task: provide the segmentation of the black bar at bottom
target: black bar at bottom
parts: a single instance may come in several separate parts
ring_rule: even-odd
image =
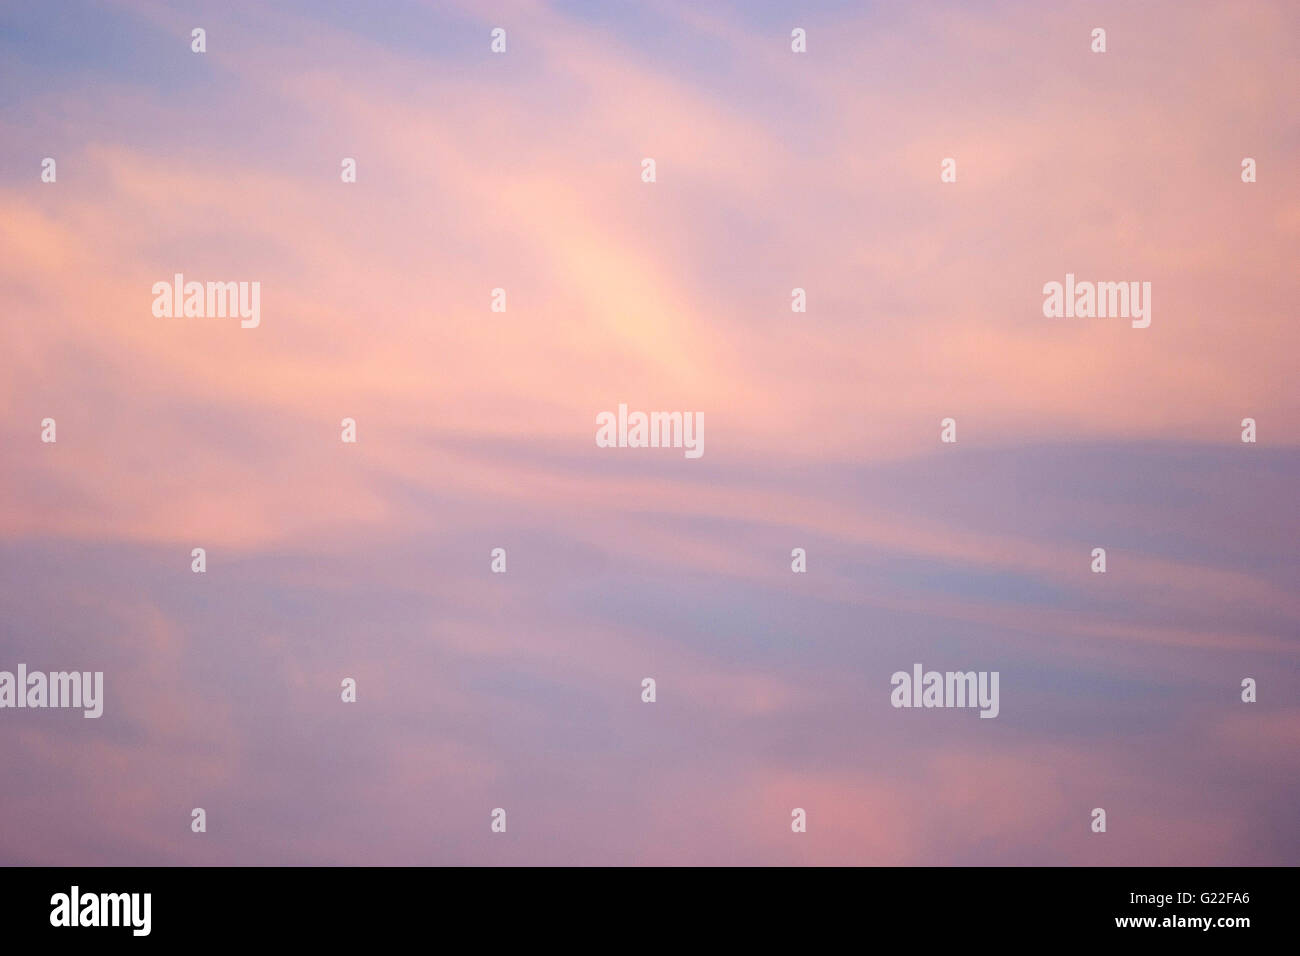
[[[526,868],[11,868],[0,871],[0,913],[5,939],[88,945],[204,942],[399,943],[422,930],[433,930],[435,942],[501,942],[514,938],[533,944],[586,940],[626,947],[675,948],[684,942],[792,939],[804,945],[847,935],[863,943],[883,932],[908,934],[924,952],[934,942],[1037,941],[1104,937],[1112,940],[1241,943],[1287,930],[1296,874],[1289,868],[1098,868],[538,869]]]

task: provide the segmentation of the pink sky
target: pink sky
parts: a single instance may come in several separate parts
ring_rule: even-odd
[[[0,711],[0,744],[15,770],[0,786],[0,860],[47,863],[1295,863],[1297,852],[1297,445],[1297,14],[1287,3],[865,5],[691,4],[394,3],[368,18],[343,5],[234,3],[220,10],[138,2],[87,6],[82,16],[21,12],[0,39],[1,384],[0,669],[103,669],[109,698],[100,722],[56,712]],[[938,669],[1001,670],[1003,715],[890,709],[889,674],[918,660]],[[594,415],[623,404],[703,412],[706,455],[594,447]],[[187,279],[261,282],[261,324],[152,316],[153,282]],[[1065,277],[1152,283],[1152,320],[1043,318],[1041,288]],[[493,806],[510,810],[510,833],[497,840],[486,825]],[[1092,807],[1108,807],[1111,832],[1088,833]],[[189,833],[192,806],[208,808],[210,833]],[[189,573],[190,548],[208,548],[208,574]],[[1109,548],[1107,575],[1088,572],[1094,546]],[[809,549],[809,574],[789,573],[794,546]],[[492,547],[509,550],[507,575],[488,572]],[[358,704],[339,702],[341,677],[358,679]],[[809,833],[789,833],[794,806],[809,809]],[[1259,680],[1259,703],[1238,700],[1243,676]],[[958,444],[939,444],[942,418],[958,420]],[[493,26],[508,30],[508,53],[488,52]],[[790,53],[792,27],[808,29],[808,54]],[[639,702],[642,677],[658,679],[659,702]],[[358,183],[340,183],[341,158],[357,158]],[[339,442],[341,418],[357,420],[358,444]],[[189,52],[193,26],[206,27],[208,53]],[[1108,53],[1088,51],[1094,26],[1107,29]],[[44,156],[58,159],[58,183],[39,181]],[[1239,441],[1243,417],[1258,421],[1258,444]],[[57,419],[58,443],[40,443],[42,418]],[[958,182],[940,183],[942,158],[957,159]],[[807,289],[808,312],[790,312],[793,287]],[[658,182],[640,182],[642,157],[656,159]],[[1257,159],[1258,183],[1240,181],[1245,156]]]

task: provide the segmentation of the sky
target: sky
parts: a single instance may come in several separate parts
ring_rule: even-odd
[[[1288,2],[1017,3],[129,2],[0,5],[0,669],[103,671],[104,717],[65,710],[0,709],[0,863],[24,865],[1293,865],[1300,861],[1299,404],[1296,382],[1300,13]],[[892,707],[890,675],[919,661],[926,669],[999,672],[1001,713]],[[706,452],[596,447],[595,415],[618,407],[702,413]],[[1072,272],[1081,280],[1151,282],[1151,327],[1116,318],[1045,318],[1042,288]],[[153,283],[186,278],[261,283],[261,321],[153,315]]]

